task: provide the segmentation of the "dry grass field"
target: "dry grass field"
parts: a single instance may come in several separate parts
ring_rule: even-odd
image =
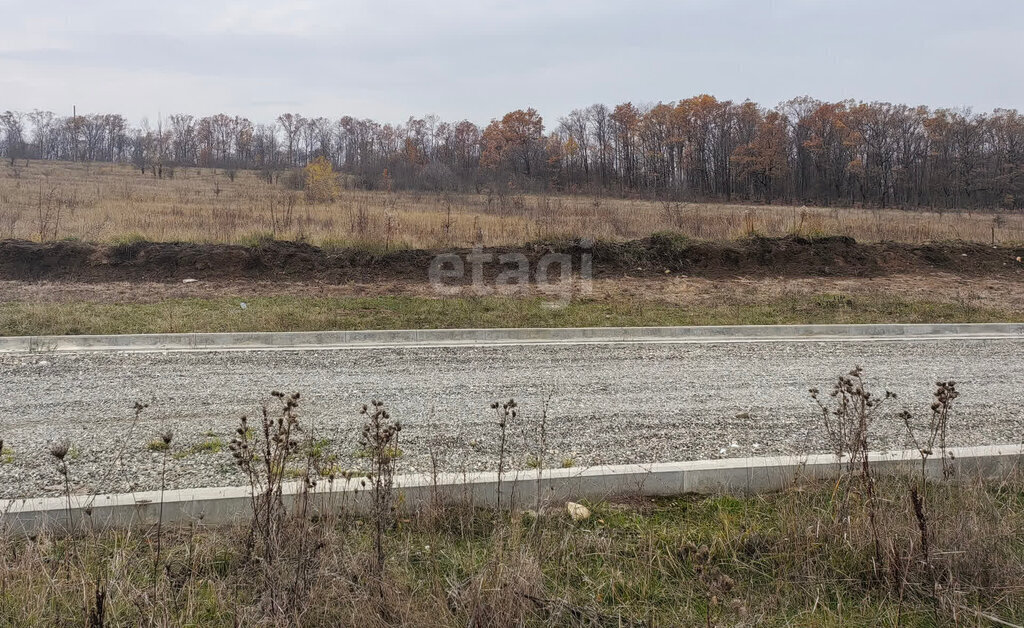
[[[657,202],[561,195],[532,195],[484,190],[479,194],[371,191],[344,189],[336,202],[308,204],[302,191],[286,188],[287,172],[273,185],[259,178],[257,172],[180,168],[160,179],[123,164],[36,162],[0,165],[0,239],[58,240],[68,238],[105,243],[132,240],[249,243],[265,238],[304,239],[318,245],[380,248],[512,245],[545,238],[567,236],[620,240],[643,237],[657,231],[669,230],[702,240],[729,240],[755,233],[767,236],[802,235],[847,235],[864,242],[893,241],[912,243],[953,240],[1008,244],[1024,243],[1024,215],[917,211]]]

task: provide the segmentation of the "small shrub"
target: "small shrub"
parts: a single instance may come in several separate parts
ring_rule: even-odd
[[[142,235],[133,233],[118,237],[113,240],[110,252],[110,256],[113,261],[121,263],[129,262],[137,258],[147,240]]]
[[[340,193],[340,188],[338,177],[329,161],[325,157],[320,156],[304,168],[304,188],[307,201],[315,203],[332,202]]]
[[[676,253],[684,250],[693,243],[688,236],[682,233],[674,231],[658,231],[651,234],[650,239],[652,248],[661,252],[670,253]]]

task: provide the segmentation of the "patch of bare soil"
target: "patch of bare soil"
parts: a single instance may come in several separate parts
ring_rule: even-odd
[[[489,251],[496,254],[512,252],[526,256],[532,270],[546,253],[591,254],[596,277],[653,276],[669,272],[709,278],[745,276],[826,277],[872,277],[940,271],[970,276],[994,275],[1024,277],[1024,248],[994,247],[969,243],[943,243],[916,245],[893,243],[861,244],[848,237],[805,238],[792,236],[781,238],[751,238],[727,243],[691,242],[663,234],[619,244],[599,242],[589,249],[565,242],[537,243],[518,248]],[[455,253],[466,259],[471,250],[446,251],[404,250],[378,254],[359,249],[327,250],[303,243],[274,241],[251,247],[210,244],[138,242],[112,246],[67,241],[43,243],[9,240],[0,242],[0,280],[54,280],[88,282],[176,282],[186,278],[226,281],[243,280],[294,281],[328,284],[394,282],[427,282],[431,262],[438,253]],[[485,274],[492,276],[503,270],[499,263],[485,265]]]
[[[973,306],[1017,312],[1024,311],[1024,282],[1014,277],[965,277],[957,274],[932,272],[925,274],[905,274],[876,277],[809,277],[797,278],[775,277],[738,277],[713,279],[674,274],[646,277],[607,277],[594,280],[591,294],[582,296],[604,302],[655,302],[683,306],[702,306],[767,303],[783,297],[807,297],[824,294],[872,297],[888,295],[911,301],[958,302]],[[420,281],[385,281],[369,283],[354,282],[334,284],[312,282],[214,279],[188,283],[174,282],[130,281],[87,283],[63,281],[0,281],[0,302],[64,303],[83,302],[114,303],[154,303],[170,299],[249,298],[260,295],[311,297],[359,297],[400,296],[434,298],[439,297],[429,283]]]
[[[956,302],[971,306],[1018,312],[1024,311],[1024,282],[1014,278],[984,277],[966,277],[949,273],[930,273],[873,277],[819,277],[789,278],[779,277],[710,279],[693,277],[678,277],[619,279],[595,282],[594,298],[605,300],[655,301],[683,306],[744,305],[771,302],[783,297],[809,297],[826,294],[838,294],[865,298],[889,296],[911,301],[947,303]]]

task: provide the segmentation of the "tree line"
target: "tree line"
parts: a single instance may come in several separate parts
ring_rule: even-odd
[[[13,163],[18,159],[127,162],[154,173],[183,166],[259,169],[269,179],[323,156],[361,187],[391,186],[435,190],[505,190],[608,194],[658,199],[789,202],[823,205],[1021,209],[1024,205],[1024,120],[1016,110],[998,109],[989,113],[875,102],[825,102],[802,96],[768,109],[750,101],[738,103],[704,95],[677,101],[640,106],[628,102],[614,107],[598,104],[572,111],[548,130],[534,108],[512,111],[482,127],[470,121],[445,122],[433,114],[395,125],[345,116],[335,119],[286,113],[267,125],[224,114],[199,117],[181,113],[133,126],[120,114],[59,116],[47,111],[0,113],[0,151]]]

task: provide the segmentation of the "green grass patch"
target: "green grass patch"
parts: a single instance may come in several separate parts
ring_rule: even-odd
[[[332,444],[332,440],[328,438],[320,438],[310,442],[309,447],[309,455],[312,459],[320,461],[331,461],[332,454],[330,454],[330,449]]]
[[[918,524],[906,498],[914,477],[880,477],[875,487],[884,566],[877,568],[870,514],[858,484],[810,484],[782,492],[747,497],[697,496],[587,503],[592,516],[574,523],[558,503],[538,517],[460,506],[400,517],[385,533],[384,589],[372,575],[374,521],[356,516],[321,517],[285,524],[275,559],[280,568],[266,584],[286,593],[302,548],[318,548],[303,565],[312,585],[299,596],[304,627],[350,625],[353,617],[368,625],[493,626],[852,626],[1021,625],[1024,611],[1024,497],[1019,476],[991,485],[972,480],[930,484],[922,494],[929,523],[930,565],[922,559]],[[85,625],[97,582],[106,589],[106,625],[140,625],[158,614],[170,625],[236,626],[240,616],[266,618],[264,575],[247,555],[246,528],[201,527],[164,533],[160,569],[154,570],[155,531],[97,532],[71,539],[57,535],[6,538],[5,585],[0,593],[0,625]]]
[[[581,299],[560,307],[542,298],[472,297],[442,299],[404,296],[333,298],[283,296],[170,300],[154,303],[39,303],[17,302],[0,303],[0,336],[36,335],[349,330],[378,329],[643,326],[777,324],[1022,322],[1024,314],[954,302],[913,301],[887,295],[869,297],[835,294],[786,296],[760,302],[683,306],[657,301]],[[244,299],[247,309],[239,307]]]
[[[178,452],[173,456],[177,459],[182,459],[192,455],[201,454],[208,454],[220,452],[224,446],[223,442],[219,437],[214,437],[195,444]]]

